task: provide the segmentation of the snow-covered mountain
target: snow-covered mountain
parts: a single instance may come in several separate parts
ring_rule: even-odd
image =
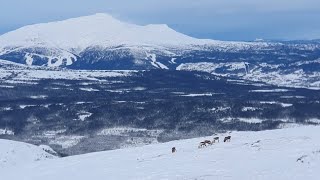
[[[14,166],[0,166],[1,178],[6,179],[40,180],[73,179],[81,180],[88,179],[138,179],[142,180],[147,179],[200,179],[204,180],[208,179],[235,180],[241,179],[278,180],[318,180],[320,177],[320,154],[319,127],[313,126],[291,128],[257,132],[234,132],[223,134],[215,134],[221,138],[227,135],[232,135],[231,142],[224,143],[222,142],[203,148],[198,149],[198,143],[206,139],[212,140],[213,137],[208,137],[185,140],[174,141],[162,144],[156,144],[140,147],[88,154],[35,162],[23,162],[22,157],[16,156],[21,160]],[[9,147],[5,146],[1,146],[1,151],[22,151],[21,146]],[[177,153],[171,153],[171,147],[176,147]],[[24,154],[24,156],[35,156],[36,150],[33,154]],[[1,154],[4,158],[8,154]],[[15,172],[19,168],[19,173]]]
[[[198,44],[213,43],[213,40],[201,40],[190,37],[175,31],[164,24],[153,24],[142,26],[122,22],[107,14],[96,14],[94,15],[70,19],[63,21],[32,25],[24,27],[12,32],[3,35],[0,40],[0,44],[6,46],[35,47],[39,46],[56,47],[78,53],[91,46],[114,47],[122,44],[131,45],[169,45]]]
[[[60,66],[64,66],[83,69],[134,69],[140,66],[140,69],[161,68],[167,69],[168,67],[158,62],[156,56],[173,57],[186,51],[191,50],[201,49],[205,46],[213,46],[221,49],[240,48],[246,48],[262,46],[266,46],[266,43],[226,42],[204,39],[196,39],[175,31],[164,24],[151,24],[143,26],[122,22],[107,14],[100,14],[70,19],[62,21],[32,25],[26,26],[0,36],[0,57],[4,59],[30,65]],[[109,65],[101,64],[101,61],[120,61],[118,66],[113,64]],[[101,67],[89,67],[96,62]],[[134,65],[126,66],[130,61]],[[127,61],[121,62],[122,58]]]
[[[96,14],[89,16],[75,18],[62,21],[31,25],[7,33],[0,36],[0,58],[22,64],[55,67],[62,67],[74,69],[107,70],[134,70],[161,69],[203,71],[218,75],[261,81],[278,85],[320,88],[319,70],[320,66],[320,44],[319,40],[309,41],[275,42],[230,42],[193,38],[175,31],[166,25],[151,24],[143,26],[122,22],[106,14]]]
[[[46,65],[51,66],[71,65],[75,61],[76,61],[83,51],[89,48],[97,47],[102,48],[116,48],[123,45],[128,46],[158,46],[167,45],[178,46],[190,44],[199,44],[214,43],[210,40],[201,40],[193,38],[177,32],[163,24],[158,25],[154,24],[143,26],[136,25],[122,22],[106,14],[96,14],[94,15],[70,19],[63,21],[26,26],[14,31],[5,34],[0,37],[0,55],[9,54],[15,52],[19,52],[24,53],[24,58],[20,59],[30,65],[38,63],[34,62],[36,58],[43,58],[47,59]]]

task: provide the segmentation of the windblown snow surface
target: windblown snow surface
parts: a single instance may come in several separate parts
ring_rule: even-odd
[[[24,162],[21,159],[20,164],[8,164],[0,166],[1,179],[30,180],[54,180],[75,179],[79,180],[92,179],[163,179],[210,179],[243,180],[262,180],[260,179],[273,180],[299,179],[318,180],[320,177],[320,127],[316,126],[302,126],[298,127],[258,132],[230,132],[232,137],[231,142],[225,143],[221,142],[201,149],[197,147],[199,142],[206,139],[212,140],[212,137],[208,137],[185,140],[174,141],[162,144],[155,144],[141,147],[94,153],[63,158],[35,162],[33,161]],[[20,151],[20,154],[8,154],[8,156],[15,156],[21,158],[25,156],[33,156],[29,152],[22,156]],[[0,141],[2,152],[9,147],[3,145],[3,141]],[[173,146],[177,148],[177,152],[172,155],[171,150]],[[219,134],[220,138],[229,134]],[[20,146],[16,146],[15,152],[19,150]]]

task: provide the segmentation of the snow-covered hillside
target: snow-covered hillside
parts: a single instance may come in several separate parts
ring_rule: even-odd
[[[282,64],[252,63],[240,61],[234,62],[211,62],[189,63],[183,63],[178,66],[176,70],[192,71],[207,72],[216,75],[228,77],[235,77],[247,80],[251,80],[259,82],[264,82],[270,84],[281,86],[292,87],[300,87],[314,89],[320,89],[320,71],[315,69],[320,65],[320,60],[316,60],[314,61],[301,61],[300,64],[294,63]],[[314,67],[315,71],[310,71],[304,66],[309,64],[313,64],[309,66]]]
[[[204,148],[198,149],[198,145],[200,141],[207,139],[211,140],[212,137],[175,141],[162,144],[155,144],[142,147],[95,153],[37,162],[31,162],[26,166],[0,166],[1,179],[14,179],[37,180],[75,179],[79,180],[86,179],[191,179],[217,179],[236,180],[241,179],[292,180],[297,179],[302,180],[307,179],[312,180],[316,180],[320,178],[320,148],[319,133],[320,127],[316,126],[305,126],[292,128],[266,131],[256,132],[235,132],[229,133],[232,137],[231,142],[225,143],[221,142]],[[171,147],[177,147],[177,152],[173,154],[171,152]],[[229,134],[218,134],[221,138]],[[15,173],[17,167],[19,168],[19,173]]]
[[[124,77],[129,76],[133,73],[138,71],[125,70],[119,71],[109,71],[105,70],[97,71],[91,70],[93,71],[77,70],[71,70],[56,68],[29,66],[24,65],[3,60],[0,59],[0,79],[2,83],[6,82],[12,84],[23,83],[27,83],[32,84],[36,81],[40,80],[49,79],[62,80],[60,79],[71,80],[84,80],[99,81],[99,78],[114,77]]]
[[[29,144],[15,141],[7,140],[0,139],[0,170],[1,174],[5,172],[1,171],[5,168],[14,168],[19,167],[25,165],[31,164],[35,162],[44,160],[48,159],[52,159],[56,158],[56,157],[48,153],[54,153],[54,152],[50,147],[46,146],[36,146]]]

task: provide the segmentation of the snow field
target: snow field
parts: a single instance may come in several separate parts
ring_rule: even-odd
[[[28,166],[19,166],[19,173],[15,173],[12,167],[2,167],[0,170],[1,174],[4,179],[22,179],[39,180],[46,179],[50,180],[63,179],[118,179],[227,179],[271,179],[275,180],[296,179],[319,179],[320,175],[320,141],[318,140],[320,127],[316,126],[297,126],[299,127],[257,132],[231,132],[232,140],[228,143],[222,143],[222,138],[229,134],[219,134],[220,138],[220,142],[208,147],[199,149],[197,147],[200,141],[207,139],[212,140],[213,137],[207,137],[176,141],[160,144],[154,144],[141,147],[94,153],[51,160],[30,163]],[[171,152],[171,147],[177,147],[177,152],[173,154]]]

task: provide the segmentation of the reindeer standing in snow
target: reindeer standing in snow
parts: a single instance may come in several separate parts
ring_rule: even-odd
[[[176,148],[174,147],[172,147],[172,153],[175,153],[176,152]]]
[[[227,136],[224,138],[224,142],[230,142],[231,140],[231,136]]]
[[[198,147],[199,148],[205,147],[208,145],[206,144],[211,145],[212,145],[213,141],[212,143],[210,140],[206,140],[201,142],[200,143]]]
[[[219,137],[214,137],[212,142],[215,143],[217,140],[219,143]]]

